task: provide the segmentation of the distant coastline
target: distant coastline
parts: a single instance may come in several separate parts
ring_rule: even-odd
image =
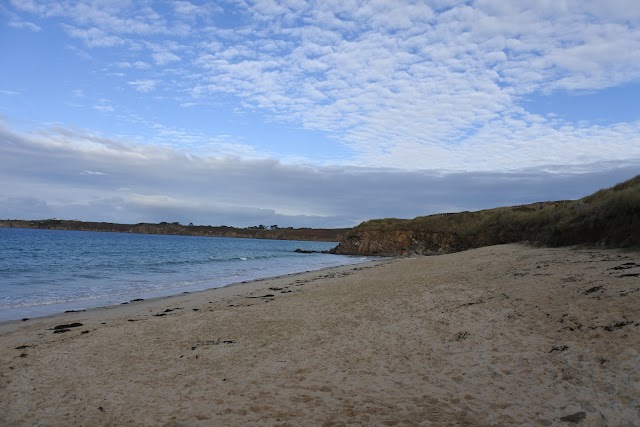
[[[289,240],[339,242],[329,253],[344,255],[387,256],[420,255],[438,255],[494,245],[523,242],[552,247],[580,245],[640,250],[640,175],[626,181],[577,200],[547,201],[518,206],[502,207],[472,212],[444,213],[408,219],[385,218],[366,221],[353,228],[331,229],[295,228],[283,228],[262,225],[246,228],[219,226],[182,225],[178,223],[158,223],[120,224],[100,222],[87,222],[52,219],[36,221],[16,220],[0,220],[0,227],[30,228],[156,234]]]
[[[239,228],[227,226],[183,225],[175,222],[125,224],[102,222],[91,222],[57,219],[33,220],[5,220],[0,220],[0,227],[7,228],[17,228],[106,232],[195,236],[286,240],[340,242],[351,229],[336,229],[286,228],[259,226],[247,228]]]

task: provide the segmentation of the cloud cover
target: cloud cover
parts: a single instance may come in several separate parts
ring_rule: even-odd
[[[581,197],[595,190],[628,178],[636,170],[634,166],[604,164],[590,165],[590,173],[572,173],[549,166],[545,173],[537,169],[506,173],[485,172],[463,173],[346,167],[319,167],[311,165],[286,165],[274,160],[244,160],[236,158],[194,157],[171,148],[148,147],[102,137],[84,131],[55,128],[35,134],[18,134],[3,126],[0,130],[0,156],[3,160],[0,180],[6,183],[0,197],[0,218],[24,217],[25,211],[33,218],[56,217],[120,222],[175,221],[186,223],[245,226],[261,224],[278,224],[282,226],[348,227],[374,217],[411,217],[433,213],[480,209],[503,205]]]
[[[311,155],[274,156],[255,139],[229,134],[206,135],[152,119],[151,115],[103,96],[85,100],[98,113],[156,132],[153,139],[118,137],[75,128],[83,123],[40,126],[23,133],[5,123],[2,132],[2,175],[18,185],[3,189],[5,213],[39,210],[67,217],[96,215],[109,220],[166,220],[172,215],[183,221],[247,225],[258,221],[292,225],[350,225],[370,217],[415,215],[580,196],[638,173],[640,169],[640,120],[593,122],[568,120],[557,114],[535,114],[524,108],[529,98],[597,91],[640,82],[640,11],[632,0],[542,1],[361,1],[233,0],[213,4],[179,1],[158,3],[146,1],[11,0],[10,21],[42,34],[53,21],[69,38],[99,58],[101,69],[112,73],[115,82],[137,94],[151,108],[158,99],[168,99],[182,109],[222,105],[241,114],[258,112],[272,123],[318,132],[350,149],[351,156],[319,161]]]

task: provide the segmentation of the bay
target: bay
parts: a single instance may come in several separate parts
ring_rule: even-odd
[[[318,242],[136,234],[5,228],[0,228],[0,321],[48,315],[65,311],[117,304],[140,298],[145,299],[215,288],[238,282],[369,261],[371,258],[334,255],[318,253],[304,254],[293,252],[297,248],[316,251],[328,250],[337,244],[332,242]]]

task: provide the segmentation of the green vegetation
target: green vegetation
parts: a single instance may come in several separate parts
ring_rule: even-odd
[[[634,178],[608,189],[604,189],[582,199],[573,201],[544,202],[526,205],[452,214],[442,214],[420,217],[411,220],[391,219],[372,220],[363,223],[354,229],[353,233],[371,232],[409,232],[415,241],[433,240],[433,234],[444,235],[456,250],[495,244],[525,241],[540,245],[556,246],[582,244],[612,247],[640,247],[640,175]]]
[[[313,229],[258,225],[246,228],[201,226],[190,223],[187,227],[177,222],[154,224],[143,223],[134,225],[60,220],[56,219],[40,221],[0,220],[0,227],[15,227],[159,234],[236,237],[294,240],[338,241],[342,242],[332,252],[342,254],[395,255],[405,253],[444,253],[491,245],[524,241],[539,245],[551,246],[574,245],[578,244],[640,249],[640,175],[634,178],[576,201],[543,202],[526,205],[498,208],[473,212],[450,213],[419,217],[410,220],[389,218],[366,221],[353,229]]]
[[[122,224],[102,222],[89,222],[54,219],[32,221],[22,220],[0,220],[0,227],[49,229],[58,230],[67,230],[153,234],[202,236],[213,237],[253,238],[262,239],[319,241],[338,242],[350,229],[317,229],[303,228],[295,229],[291,227],[283,228],[273,225],[268,228],[263,225],[245,228],[238,228],[227,226],[207,226],[188,224],[190,225],[182,225],[178,222],[161,222],[157,224],[150,223],[128,224]]]

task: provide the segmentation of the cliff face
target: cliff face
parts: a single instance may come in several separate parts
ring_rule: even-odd
[[[526,205],[498,208],[481,211],[434,215],[406,220],[388,218],[368,221],[351,230],[332,252],[338,254],[389,256],[417,254],[426,255],[449,253],[485,246],[526,241],[543,246],[588,245],[624,248],[640,248],[640,175],[611,188],[602,190],[579,200],[571,201],[543,202]]]
[[[515,236],[511,239],[507,237],[489,233],[476,235],[472,237],[463,237],[453,232],[429,232],[413,230],[363,230],[356,228],[344,238],[332,252],[336,254],[351,255],[389,256],[408,255],[437,255],[456,252],[476,247],[519,241]]]
[[[411,246],[413,242],[413,237],[411,232],[407,231],[402,231],[386,232],[369,230],[365,231],[354,230],[345,237],[331,252],[336,254],[351,255],[365,255],[392,256],[396,255],[403,250],[408,250]]]

